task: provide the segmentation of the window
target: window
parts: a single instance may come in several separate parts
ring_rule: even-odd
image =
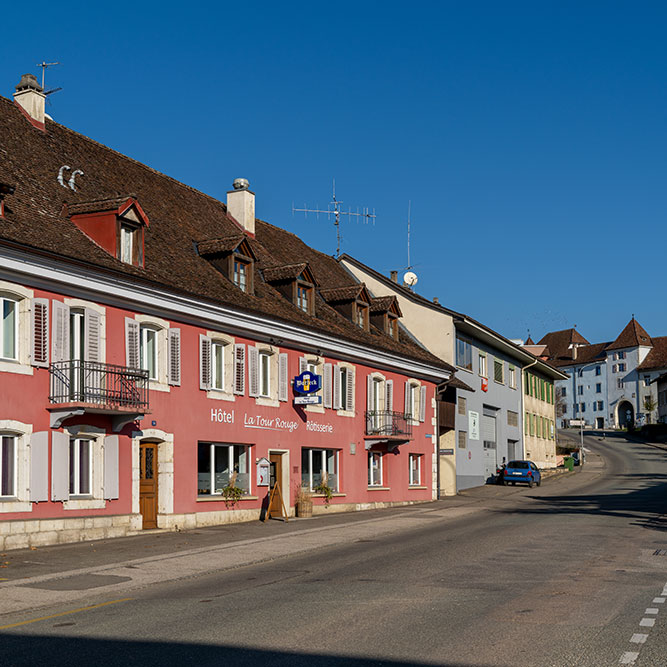
[[[143,247],[142,228],[135,225],[124,222],[120,222],[118,245],[118,257],[122,262],[138,266],[143,266]]]
[[[311,312],[310,308],[312,307],[310,305],[312,288],[303,284],[299,283],[297,285],[297,307],[303,311],[307,313]]]
[[[507,413],[507,422],[509,426],[514,426],[514,427],[518,426],[518,413],[514,411],[508,410]]]
[[[494,381],[500,383],[504,383],[504,364],[502,360],[494,359]]]
[[[338,451],[331,449],[317,449],[303,448],[301,460],[301,475],[302,485],[312,491],[319,485],[324,483],[335,492],[339,491],[338,476]]]
[[[0,358],[8,360],[17,360],[18,356],[17,344],[18,338],[18,302],[7,297],[0,296],[0,314],[2,318],[0,329]]]
[[[618,378],[617,381],[617,388],[622,389],[624,385],[623,384],[623,380],[622,378]]]
[[[17,440],[15,436],[7,435],[0,435],[0,497],[15,497],[17,494],[16,488],[17,466]]]
[[[516,371],[514,366],[509,366],[508,371],[508,383],[511,388],[516,388]]]
[[[250,490],[249,459],[249,447],[242,445],[232,444],[198,443],[198,453],[197,482],[199,495],[220,495],[224,488],[232,484],[236,487],[241,489],[247,494]]]
[[[419,418],[419,386],[412,383],[406,383],[406,390],[407,394],[405,403],[406,411],[406,418],[410,418],[414,422]]]
[[[265,352],[259,352],[259,393],[260,397],[270,397],[270,359],[271,355]],[[309,364],[307,369],[311,370],[311,364]],[[316,370],[312,370],[311,373],[316,373]]]
[[[467,413],[467,401],[465,397],[459,396],[457,400],[458,408],[458,414],[461,415],[465,416]]]
[[[158,333],[155,329],[145,326],[141,326],[140,348],[141,368],[148,371],[149,380],[158,380],[157,340]]]
[[[399,341],[399,325],[398,318],[389,314],[387,326],[388,328],[387,332],[394,340]]]
[[[621,372],[625,372],[626,370],[626,364],[624,363],[619,363],[618,368],[620,373]]]
[[[249,263],[234,257],[233,264],[233,281],[236,286],[244,292],[248,292],[248,275]]]
[[[356,311],[356,325],[363,329],[367,331],[368,311],[368,307],[364,304],[355,303]]]
[[[354,409],[354,386],[355,380],[353,368],[346,366],[338,365],[333,367],[333,409],[347,411],[351,413]]]
[[[70,443],[69,468],[69,491],[70,497],[75,496],[87,496],[91,495],[92,481],[92,447],[91,440],[79,438],[71,438]]]
[[[456,362],[458,366],[467,370],[472,371],[472,347],[469,342],[459,338],[456,341],[457,349],[457,355]]]
[[[650,385],[651,380],[650,375],[645,375],[643,379],[644,379],[644,386],[647,387]]]
[[[340,409],[347,409],[346,407],[348,404],[348,381],[349,369],[346,367],[339,367],[338,370],[339,375],[340,397]]]
[[[561,408],[562,412],[562,416],[563,415],[567,414],[567,405],[568,404],[564,403]]]
[[[561,395],[562,397],[566,397],[567,396],[567,392],[566,387],[562,387],[561,390]]]
[[[604,402],[602,401],[598,401],[597,403],[598,407],[598,411],[603,411],[604,409]]]
[[[601,393],[601,383],[596,383],[596,393]]]
[[[458,431],[458,447],[461,448],[466,448],[467,435],[467,431]]]
[[[225,345],[219,342],[214,341],[211,345],[211,389],[219,390],[221,391],[225,389]]]
[[[377,487],[381,487],[383,482],[382,475],[383,471],[382,458],[383,458],[381,454],[376,452],[372,452],[368,451],[368,486],[371,487],[375,486]]]
[[[409,454],[409,484],[412,486],[421,486],[421,464],[422,456],[415,454]]]
[[[601,367],[602,366],[599,365],[595,366],[595,374],[596,376],[600,376],[601,374]]]
[[[626,352],[624,351],[619,351],[618,354],[618,359],[625,359],[626,357]]]
[[[487,359],[486,354],[480,352],[479,357],[479,375],[483,377],[487,377]]]
[[[617,368],[618,368],[616,364],[613,364],[612,367],[612,373],[616,373],[617,372]]]
[[[581,385],[579,385],[577,389],[577,390],[578,395],[583,395],[584,391],[584,387]]]
[[[584,402],[580,403],[580,410],[581,412],[585,412],[586,410],[586,404],[587,403]]]

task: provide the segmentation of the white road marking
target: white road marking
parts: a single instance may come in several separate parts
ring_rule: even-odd
[[[648,634],[640,633],[634,633],[629,641],[633,643],[641,644],[645,643],[648,637]]]
[[[653,627],[655,624],[655,619],[651,618],[644,618],[640,621],[639,625],[643,627]]]
[[[653,599],[653,603],[656,604],[661,604],[665,603],[666,598],[662,597],[657,597]]]
[[[639,652],[626,652],[622,654],[620,660],[620,664],[634,664],[639,655]]]
[[[654,615],[659,613],[659,609],[657,608],[648,608],[645,610],[645,614],[652,614]]]

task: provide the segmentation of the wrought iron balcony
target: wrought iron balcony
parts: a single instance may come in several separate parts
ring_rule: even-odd
[[[372,435],[382,437],[402,437],[408,440],[412,435],[412,421],[411,417],[400,412],[384,410],[378,411],[366,411],[366,435]]]
[[[116,415],[121,416],[115,421],[118,426],[145,414],[149,407],[149,390],[148,371],[104,363],[77,360],[50,363],[50,390],[49,401],[53,406],[50,410],[52,414],[52,426],[59,426],[67,417],[86,412]]]

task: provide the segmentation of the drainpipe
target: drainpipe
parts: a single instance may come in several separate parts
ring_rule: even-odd
[[[525,419],[526,419],[525,400],[525,371],[536,364],[538,363],[538,359],[535,360],[523,368],[522,369],[522,377],[521,400],[521,409],[523,413],[524,421],[522,424],[522,440],[524,444],[523,449],[523,456],[522,458],[526,459],[526,444],[525,440],[526,436]]]

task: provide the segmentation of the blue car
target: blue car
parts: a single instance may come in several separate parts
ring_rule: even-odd
[[[503,480],[504,485],[520,483],[526,483],[531,489],[535,484],[540,487],[541,481],[541,475],[539,470],[533,462],[528,460],[515,460],[509,462],[504,469]]]

